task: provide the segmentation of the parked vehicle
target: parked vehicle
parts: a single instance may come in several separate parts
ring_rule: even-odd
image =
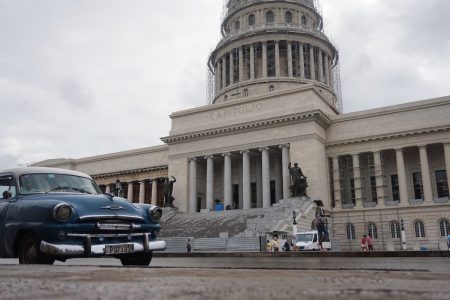
[[[320,247],[318,243],[318,232],[317,230],[314,230],[310,231],[297,233],[296,238],[296,245],[300,251],[315,250],[320,250]],[[330,239],[328,237],[322,244],[323,248],[329,251],[332,248]]]
[[[152,251],[165,250],[165,241],[156,241],[160,228],[159,222],[163,211],[158,207],[146,204],[138,205],[110,194],[103,194],[91,177],[83,173],[61,169],[26,167],[0,171],[0,242],[0,255],[4,257],[19,257],[19,264],[52,264],[56,260],[64,261],[69,258],[110,256],[120,259],[123,265],[148,265],[152,258]]]

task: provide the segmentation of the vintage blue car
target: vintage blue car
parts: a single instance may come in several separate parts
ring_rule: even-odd
[[[103,194],[91,177],[83,173],[61,169],[29,167],[0,171],[0,242],[0,257],[19,257],[19,264],[51,264],[56,260],[64,261],[71,258],[108,256],[120,259],[123,265],[150,265],[153,251],[163,251],[166,246],[164,241],[156,240],[160,227],[159,222],[163,213],[159,207],[145,204],[134,204],[111,194]]]

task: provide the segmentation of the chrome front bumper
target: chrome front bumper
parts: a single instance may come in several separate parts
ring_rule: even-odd
[[[44,254],[52,256],[67,257],[78,257],[101,256],[114,255],[112,254],[106,254],[106,246],[115,244],[98,244],[92,245],[91,240],[93,236],[83,235],[84,238],[83,245],[59,244],[53,244],[43,241],[40,243],[40,249]],[[130,242],[124,244],[133,244],[133,251],[125,254],[140,253],[154,251],[164,251],[166,248],[166,241],[149,241],[148,234],[139,234],[142,238],[142,242]]]

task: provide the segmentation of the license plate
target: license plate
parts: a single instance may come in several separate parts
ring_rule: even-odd
[[[130,253],[134,251],[134,244],[116,244],[112,245],[106,245],[105,248],[105,254],[117,254]]]

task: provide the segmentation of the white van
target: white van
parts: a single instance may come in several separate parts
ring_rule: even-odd
[[[318,243],[318,232],[317,230],[314,230],[310,231],[297,233],[296,238],[296,245],[300,251],[315,250],[320,250],[320,247]],[[329,251],[331,250],[331,242],[329,238],[322,243],[323,248]]]

